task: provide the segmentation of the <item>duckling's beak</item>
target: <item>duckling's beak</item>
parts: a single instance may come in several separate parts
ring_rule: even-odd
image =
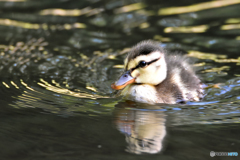
[[[130,73],[130,71],[127,71],[119,78],[120,79],[111,85],[112,89],[118,90],[122,89],[127,86],[127,85],[135,82],[135,78],[132,77]]]

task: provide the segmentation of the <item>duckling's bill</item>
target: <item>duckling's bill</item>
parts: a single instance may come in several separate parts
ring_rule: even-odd
[[[127,71],[119,78],[120,79],[111,85],[112,89],[118,90],[122,89],[127,86],[127,85],[135,82],[135,78],[132,77],[130,71]]]

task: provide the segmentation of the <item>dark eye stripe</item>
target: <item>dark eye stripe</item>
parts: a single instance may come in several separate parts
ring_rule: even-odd
[[[146,66],[151,64],[152,63],[153,63],[160,59],[160,58],[156,59],[155,59],[149,62],[146,62]],[[131,72],[140,67],[139,63],[135,68],[130,69],[130,73]]]

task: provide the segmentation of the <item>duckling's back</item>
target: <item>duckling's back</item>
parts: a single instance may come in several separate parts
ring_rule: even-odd
[[[165,60],[166,58],[167,68],[167,78],[161,83],[156,86],[157,92],[159,98],[158,102],[161,103],[168,103],[172,104],[177,103],[183,103],[187,101],[198,101],[202,99],[204,95],[204,93],[203,86],[199,78],[195,73],[195,72],[192,67],[193,66],[188,63],[189,59],[183,56],[179,55],[166,55]]]

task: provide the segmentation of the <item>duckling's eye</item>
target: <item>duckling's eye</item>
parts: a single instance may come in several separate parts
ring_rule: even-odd
[[[144,61],[140,61],[139,63],[139,67],[143,68],[144,67],[148,64]]]

